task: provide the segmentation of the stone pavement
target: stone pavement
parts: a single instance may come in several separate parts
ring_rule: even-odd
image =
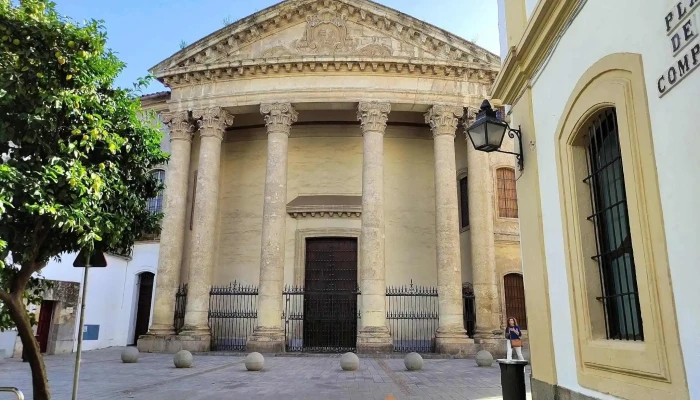
[[[490,400],[501,399],[499,366],[495,363],[491,368],[478,368],[473,360],[445,359],[425,359],[423,371],[409,372],[404,369],[403,358],[361,358],[360,370],[346,373],[339,368],[340,355],[266,357],[265,368],[262,372],[246,372],[241,355],[196,355],[191,369],[174,369],[172,355],[154,354],[141,354],[138,364],[123,364],[120,360],[121,347],[84,352],[80,378],[79,399],[91,400],[134,399],[149,400],[214,400],[245,399],[268,400],[292,399],[337,400],[385,400],[391,393],[395,399],[459,399]],[[69,400],[71,395],[74,354],[45,357],[54,400]],[[15,359],[0,360],[0,386],[16,386],[23,391],[27,399],[32,399],[29,365]],[[0,393],[0,400],[11,400],[11,395]]]

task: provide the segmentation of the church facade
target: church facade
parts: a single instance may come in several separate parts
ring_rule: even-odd
[[[281,352],[289,347],[289,286],[304,297],[299,311],[300,341],[310,342],[312,330],[322,330],[327,337],[341,337],[359,352],[390,352],[402,336],[387,322],[390,287],[410,284],[435,288],[435,328],[430,334],[436,352],[468,356],[482,348],[502,350],[502,329],[507,313],[525,319],[523,296],[514,162],[511,155],[475,152],[461,128],[475,113],[497,76],[501,59],[482,48],[438,28],[381,5],[365,0],[288,0],[234,23],[186,47],[151,70],[171,91],[143,98],[143,108],[156,111],[168,129],[171,159],[165,171],[164,210],[152,320],[149,332],[137,341],[141,351],[175,352],[181,349],[208,351],[221,336],[212,322],[212,288],[235,282],[251,289],[254,317],[250,331],[234,326],[228,336],[242,337],[248,351]],[[468,335],[465,327],[464,293],[473,291],[476,328]],[[186,308],[175,300],[186,283]],[[338,324],[339,314],[350,314],[350,323]],[[174,319],[181,312],[181,327]]]

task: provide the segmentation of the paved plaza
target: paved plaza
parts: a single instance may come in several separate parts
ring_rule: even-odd
[[[191,369],[174,369],[172,355],[154,354],[141,354],[138,364],[123,364],[120,360],[121,347],[84,352],[78,398],[88,400],[125,399],[160,400],[237,399],[272,400],[286,399],[355,400],[411,399],[458,399],[489,400],[501,398],[499,366],[495,363],[491,368],[478,368],[473,360],[443,359],[425,359],[423,371],[409,372],[405,370],[402,358],[361,358],[360,369],[355,372],[343,372],[339,365],[340,355],[306,356],[267,356],[265,362],[265,369],[261,372],[247,372],[244,366],[244,357],[239,355],[196,355]],[[74,358],[74,354],[45,357],[54,400],[70,399]],[[0,360],[0,386],[18,386],[28,399],[32,399],[29,364],[14,359]],[[9,394],[0,393],[0,400],[13,399]]]

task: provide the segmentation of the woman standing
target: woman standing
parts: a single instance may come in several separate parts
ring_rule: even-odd
[[[511,316],[508,320],[507,326],[505,330],[505,337],[508,339],[507,344],[507,360],[512,360],[512,353],[514,347],[515,349],[519,360],[524,360],[522,353],[522,342],[521,338],[522,334],[521,330],[517,323],[516,319]]]

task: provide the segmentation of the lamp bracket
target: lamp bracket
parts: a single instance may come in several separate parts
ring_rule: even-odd
[[[522,134],[520,125],[517,129],[513,129],[507,124],[507,133],[509,137],[513,139],[517,135],[518,143],[518,147],[519,153],[496,150],[494,151],[497,152],[507,154],[511,154],[516,156],[516,160],[520,171],[524,170],[524,156],[522,142]]]

